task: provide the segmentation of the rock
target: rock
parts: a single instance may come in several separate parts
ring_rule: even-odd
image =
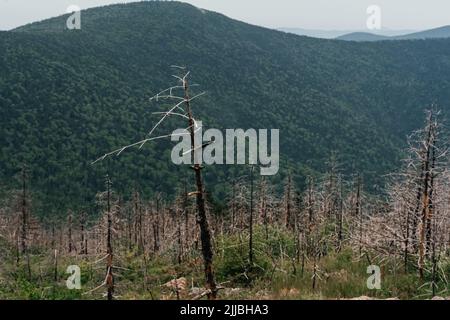
[[[446,300],[444,297],[436,296],[435,296],[430,300]]]

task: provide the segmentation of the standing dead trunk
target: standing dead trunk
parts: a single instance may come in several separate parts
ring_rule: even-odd
[[[177,222],[177,235],[178,241],[177,239],[178,246],[178,250],[177,260],[178,264],[180,264],[182,263],[183,249],[182,237],[181,230],[181,215],[177,214],[180,216]]]
[[[268,227],[269,229],[268,222],[267,202],[266,187],[266,182],[264,178],[264,177],[261,178],[260,195],[260,208],[261,212],[260,213],[260,217],[262,217],[264,228],[266,242],[269,238],[269,232]]]
[[[420,239],[418,243],[416,234],[418,229],[419,219],[419,214],[420,208],[423,203],[421,200],[424,193],[423,190],[426,178],[424,178],[428,170],[427,165],[429,158],[429,147],[431,142],[432,136],[432,128],[431,126],[434,113],[430,112],[427,125],[427,129],[425,141],[423,141],[423,147],[420,153],[422,159],[421,162],[421,167],[420,176],[418,182],[418,187],[416,201],[416,207],[414,213],[412,217],[413,221],[412,231],[412,240],[415,254],[419,251]]]
[[[133,212],[135,219],[135,243],[138,255],[142,254],[144,250],[143,249],[143,236],[142,215],[142,207],[140,204],[140,197],[139,193],[136,189],[133,194]]]
[[[22,176],[21,174],[22,183],[21,206],[21,230],[20,234],[21,250],[22,255],[25,256],[28,276],[31,280],[31,267],[29,254],[28,249],[28,239],[29,219],[27,197],[28,197],[27,192],[27,188],[26,181],[27,179],[25,166],[22,170]],[[20,260],[20,253],[17,258],[18,264]]]
[[[251,167],[250,178],[250,206],[249,227],[249,254],[248,252],[249,258],[249,266],[252,267],[253,265],[253,203],[254,183],[254,166]]]
[[[425,151],[424,153],[425,157],[423,160],[424,176],[422,190],[422,210],[421,219],[419,227],[419,254],[418,265],[419,275],[422,280],[424,277],[424,269],[426,249],[426,231],[428,222],[430,215],[430,211],[432,202],[431,198],[432,194],[431,183],[431,179],[432,175],[430,171],[430,157],[432,150],[432,146],[434,142],[434,134],[433,117],[431,111],[430,114],[427,129],[427,135],[426,144],[424,145]]]
[[[313,228],[314,222],[314,210],[313,205],[314,207],[313,192],[313,181],[311,177],[308,180],[308,189],[307,193],[308,205],[308,230],[309,236],[311,233]]]
[[[437,283],[436,285],[437,271],[437,265],[436,252],[435,241],[432,241],[431,245],[432,257],[431,255],[432,267],[432,278],[431,282],[432,290],[432,295],[433,297],[436,295]]]
[[[22,169],[22,188],[21,209],[21,237],[20,235],[21,243],[21,252],[24,256],[27,252],[27,240],[28,220],[27,207],[26,180],[26,176],[25,169]]]
[[[313,250],[315,251],[313,257],[313,267],[312,284],[312,288],[313,292],[315,291],[317,282],[318,274],[318,265],[317,267],[318,252],[315,252],[319,250],[316,248]]]
[[[160,247],[160,214],[159,216],[160,206],[159,197],[157,197],[156,200],[156,211],[154,214],[153,228],[154,242],[154,252],[156,253],[159,251]]]
[[[107,248],[107,264],[106,275],[107,297],[108,300],[113,300],[114,288],[113,262],[113,257],[112,234],[112,225],[113,221],[111,209],[111,182],[109,176],[107,176],[106,185],[107,183],[107,238],[106,242]]]
[[[183,80],[184,95],[184,99],[189,120],[189,127],[191,143],[191,155],[194,160],[194,164],[192,168],[195,173],[195,181],[197,189],[196,194],[196,201],[198,212],[198,221],[200,228],[200,234],[204,264],[204,269],[206,280],[207,289],[211,290],[209,295],[208,293],[208,299],[213,300],[217,298],[217,289],[213,269],[213,255],[211,234],[207,218],[205,205],[204,192],[201,170],[202,170],[202,166],[197,163],[195,154],[197,150],[196,149],[197,144],[201,145],[201,141],[195,142],[195,123],[190,104],[189,88],[188,81],[185,76]]]
[[[409,248],[410,228],[410,221],[411,213],[409,208],[406,208],[406,232],[404,244],[404,254],[403,258],[404,262],[404,273],[406,274],[408,271],[408,262]]]
[[[285,227],[289,229],[291,226],[292,221],[291,220],[291,196],[292,182],[292,178],[290,173],[289,172],[288,179],[286,189],[286,194],[285,221]]]
[[[52,228],[51,237],[52,235],[51,245],[53,253],[53,266],[54,270],[53,274],[54,282],[57,282],[58,280],[58,252],[56,248],[56,238],[55,227],[55,223],[53,220],[52,224]]]
[[[81,235],[80,244],[80,254],[85,255],[88,253],[87,250],[87,245],[86,226],[86,212],[84,211],[82,211],[80,215],[80,231]]]
[[[53,257],[54,261],[53,260],[54,272],[54,282],[57,282],[58,280],[58,250],[56,249],[55,248],[53,253],[54,253]]]
[[[68,220],[68,253],[71,254],[74,248],[73,247],[72,228],[72,213],[73,212],[69,211]]]
[[[231,231],[234,231],[235,227],[236,213],[236,181],[237,180],[233,179],[232,186],[232,193],[231,214]]]
[[[341,178],[340,180],[340,187],[339,206],[338,226],[338,243],[337,252],[340,252],[342,248],[343,236],[343,226],[344,218],[343,189],[343,183]]]
[[[361,258],[362,252],[362,248],[363,228],[363,217],[361,207],[361,178],[359,173],[357,176],[357,187],[356,194],[355,211],[355,215],[359,220],[359,255]]]
[[[187,182],[185,179],[183,186],[183,202],[182,200],[184,219],[184,236],[185,242],[184,244],[186,248],[186,252],[189,248],[190,238],[189,225],[189,221],[188,200]]]
[[[431,149],[431,156],[430,179],[429,200],[428,209],[428,213],[426,217],[426,254],[428,255],[431,250],[432,234],[432,222],[434,211],[433,201],[434,189],[435,171],[434,173],[436,159],[434,141],[432,141]]]

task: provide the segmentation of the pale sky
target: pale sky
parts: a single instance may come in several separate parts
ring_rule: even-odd
[[[285,27],[293,27],[311,29],[334,30],[360,30],[365,29],[367,17],[366,9],[370,5],[378,5],[381,9],[382,27],[390,29],[406,29],[419,30],[432,28],[450,24],[450,0],[315,0],[182,0],[202,8],[219,12],[233,18],[254,24],[272,28]],[[80,9],[121,2],[132,2],[136,0],[0,0],[0,30],[8,30],[24,24],[63,14],[70,5],[77,5]]]

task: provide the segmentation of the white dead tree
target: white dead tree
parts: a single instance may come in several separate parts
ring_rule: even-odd
[[[212,238],[207,216],[205,201],[205,192],[202,177],[202,171],[203,167],[195,161],[197,152],[202,150],[202,141],[196,141],[196,132],[201,129],[200,125],[194,117],[192,109],[192,102],[204,94],[204,92],[191,96],[188,78],[190,73],[184,67],[172,66],[176,69],[181,71],[182,75],[172,75],[178,80],[178,84],[168,88],[160,92],[151,98],[150,101],[170,100],[175,102],[168,109],[162,112],[154,112],[153,114],[161,115],[160,119],[149,132],[146,138],[140,141],[127,145],[105,154],[93,163],[103,160],[110,156],[118,156],[126,150],[135,147],[141,148],[148,142],[163,139],[170,139],[175,136],[189,135],[192,148],[186,153],[190,153],[193,164],[192,168],[195,174],[195,179],[196,191],[192,193],[196,196],[197,214],[200,231],[201,244],[206,282],[207,295],[209,299],[215,299],[217,295],[217,286],[215,280],[213,269],[213,259]],[[172,133],[156,136],[154,134],[164,121],[173,117],[182,119],[188,123],[188,127],[180,133]]]
[[[119,222],[118,216],[119,208],[119,201],[112,189],[112,182],[107,174],[105,181],[106,191],[97,194],[97,200],[103,211],[102,218],[99,223],[98,229],[102,230],[102,237],[104,240],[103,249],[100,250],[103,256],[91,264],[99,263],[105,260],[106,262],[106,271],[104,280],[100,285],[84,294],[90,294],[103,287],[106,287],[106,294],[107,300],[113,300],[115,296],[115,290],[116,286],[115,281],[115,271],[119,269],[124,269],[114,264],[117,263],[117,255],[114,254],[114,246],[118,233],[116,228]]]
[[[394,175],[388,191],[389,197],[389,206],[386,212],[381,212],[370,220],[370,241],[372,246],[393,252],[401,253],[405,272],[407,271],[411,258],[415,258],[417,262],[417,268],[420,278],[424,279],[425,272],[433,274],[438,261],[439,253],[444,252],[448,246],[449,195],[448,168],[449,163],[447,149],[444,142],[440,140],[440,126],[437,120],[439,113],[431,109],[427,114],[427,118],[424,128],[414,133],[409,139],[408,157],[405,161],[404,169],[399,173]]]

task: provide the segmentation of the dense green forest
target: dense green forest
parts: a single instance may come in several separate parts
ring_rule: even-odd
[[[374,189],[383,183],[383,175],[397,166],[408,134],[423,124],[423,110],[435,102],[446,116],[450,106],[450,40],[399,41],[360,43],[308,38],[250,25],[182,3],[149,1],[124,5],[115,5],[82,11],[82,30],[65,30],[67,15],[28,25],[0,34],[0,188],[11,191],[17,184],[16,176],[23,165],[28,166],[35,210],[47,214],[63,214],[67,207],[74,209],[92,201],[96,192],[103,189],[104,176],[108,171],[118,193],[127,194],[137,186],[145,196],[160,190],[170,195],[189,170],[185,167],[177,167],[170,162],[170,141],[147,144],[142,150],[129,151],[94,166],[89,163],[99,156],[120,146],[143,138],[158,118],[150,113],[160,110],[149,98],[172,83],[169,65],[188,65],[198,92],[205,90],[207,94],[196,101],[195,111],[206,127],[229,128],[279,128],[282,163],[279,175],[273,178],[275,184],[283,180],[288,170],[292,171],[301,186],[307,173],[322,172],[331,153],[337,151],[345,172],[364,172],[367,189]],[[205,171],[208,191],[219,199],[235,167],[216,166]]]

